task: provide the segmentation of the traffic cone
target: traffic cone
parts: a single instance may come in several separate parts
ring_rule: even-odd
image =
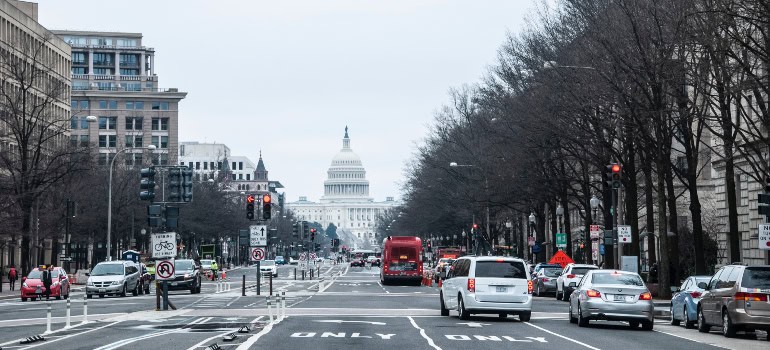
[[[441,288],[442,286],[442,280],[440,279],[439,278],[438,285],[437,284],[438,288]]]
[[[225,280],[226,280],[226,273],[223,269],[222,271],[222,279]]]

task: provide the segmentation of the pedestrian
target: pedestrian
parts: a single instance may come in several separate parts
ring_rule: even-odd
[[[11,265],[8,274],[9,283],[10,287],[10,290],[13,291],[15,290],[15,282],[18,278],[18,274],[16,270],[14,265]]]
[[[44,293],[46,297],[46,300],[50,300],[50,294],[51,294],[50,290],[53,283],[52,279],[53,267],[49,265],[48,269],[43,268],[42,279],[41,277],[45,289]]]
[[[211,264],[212,277],[212,281],[216,280],[217,278],[217,274],[218,266],[216,260],[213,260]]]

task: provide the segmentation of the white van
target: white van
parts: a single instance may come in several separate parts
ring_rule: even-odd
[[[482,256],[478,257],[461,257],[453,262],[442,285],[440,295],[441,316],[449,316],[449,310],[457,310],[461,319],[467,319],[472,314],[498,314],[502,319],[510,314],[517,315],[523,322],[530,321],[531,311],[533,286],[526,263],[521,259],[509,257]]]

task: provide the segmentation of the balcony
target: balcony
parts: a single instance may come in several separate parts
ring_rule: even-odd
[[[73,48],[96,49],[105,49],[122,50],[126,51],[131,50],[139,50],[155,52],[155,49],[151,47],[139,46],[127,46],[105,45],[99,45],[77,44],[69,44]]]

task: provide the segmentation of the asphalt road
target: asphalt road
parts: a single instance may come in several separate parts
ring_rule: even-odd
[[[567,304],[549,297],[535,298],[531,322],[520,322],[517,317],[475,316],[467,321],[459,320],[453,310],[448,318],[438,315],[438,288],[415,286],[383,286],[378,281],[379,269],[351,268],[341,265],[321,267],[323,280],[293,280],[293,266],[280,266],[278,278],[273,281],[273,292],[285,293],[286,317],[277,322],[277,310],[266,308],[269,284],[264,280],[259,297],[253,288],[241,295],[241,276],[247,275],[247,285],[254,285],[255,268],[243,268],[228,273],[232,290],[218,292],[216,284],[205,281],[202,293],[197,295],[172,291],[171,299],[177,306],[177,311],[155,311],[155,295],[119,298],[89,299],[88,304],[89,323],[81,324],[83,304],[82,293],[72,295],[72,328],[64,329],[65,301],[52,301],[53,314],[52,333],[43,335],[47,340],[26,345],[18,344],[23,338],[46,332],[46,303],[11,300],[0,301],[0,348],[5,349],[123,349],[127,348],[204,349],[215,343],[226,349],[393,349],[500,349],[711,349],[724,348],[746,350],[768,348],[767,333],[743,334],[732,340],[718,334],[717,329],[708,334],[669,325],[666,320],[657,320],[653,332],[629,328],[627,324],[619,322],[592,322],[590,328],[580,328],[567,321]],[[237,337],[228,343],[222,337],[234,331]],[[236,333],[244,325],[249,325],[248,333]]]

